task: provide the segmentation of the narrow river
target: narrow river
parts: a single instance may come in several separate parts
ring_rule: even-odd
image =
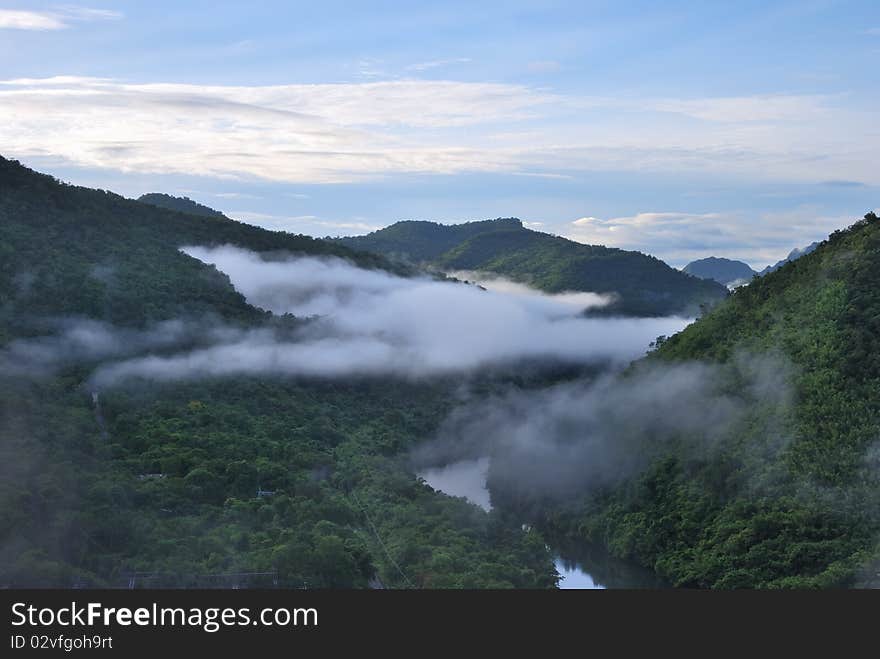
[[[561,577],[559,588],[564,589],[645,588],[656,588],[664,586],[663,582],[650,570],[614,558],[601,548],[587,543],[574,544],[561,542],[556,544],[551,541],[550,548],[553,553],[556,568]],[[482,457],[453,462],[442,467],[426,469],[418,473],[432,488],[451,496],[462,497],[487,511],[491,510],[490,494],[486,484],[489,466],[489,457]]]

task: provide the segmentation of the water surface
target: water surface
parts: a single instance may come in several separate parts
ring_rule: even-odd
[[[560,576],[559,589],[656,588],[664,585],[660,579],[649,570],[612,557],[602,548],[589,543],[573,543],[569,541],[549,539],[549,545],[554,554],[554,562]],[[418,473],[432,488],[451,496],[462,497],[487,511],[492,509],[490,493],[487,487],[489,457],[481,457],[453,462],[441,467],[425,469]]]

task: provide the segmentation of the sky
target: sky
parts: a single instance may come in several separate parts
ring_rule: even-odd
[[[250,2],[11,2],[0,0],[0,153],[70,182],[135,196],[154,191],[189,196],[235,218],[270,228],[319,236],[363,234],[405,218],[452,222],[519,216],[528,226],[583,242],[650,252],[677,267],[707,255],[743,259],[758,269],[880,207],[878,63],[880,59],[880,2],[866,1],[594,2]]]

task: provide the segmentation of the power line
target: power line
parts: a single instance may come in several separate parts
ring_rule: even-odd
[[[365,517],[367,522],[375,537],[388,559],[397,570],[408,585],[412,588],[416,587],[393,557],[385,544],[382,540],[375,526],[365,508],[361,503],[353,489],[350,493],[356,503]]]

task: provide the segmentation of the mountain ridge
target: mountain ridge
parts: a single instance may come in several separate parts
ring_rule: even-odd
[[[114,193],[66,184],[0,156],[0,241],[3,258],[0,264],[0,293],[4,300],[0,315],[14,325],[23,325],[31,315],[60,316],[75,314],[99,317],[112,323],[142,324],[175,317],[182,313],[211,313],[251,318],[260,311],[249,306],[220,271],[178,251],[184,244],[215,245],[230,244],[261,253],[279,252],[344,258],[362,267],[385,269],[398,274],[411,274],[411,270],[377,255],[357,252],[343,246],[306,236],[266,230],[219,215],[194,215],[128,199]]]
[[[207,217],[225,217],[224,213],[212,208],[194,201],[188,197],[179,197],[170,195],[163,193],[155,192],[144,194],[137,198],[137,201],[158,207],[181,212],[193,215],[199,215]]]
[[[429,435],[455,401],[459,379],[414,380],[358,377],[331,379],[248,375],[161,382],[146,378],[113,387],[89,380],[97,365],[113,362],[116,353],[160,360],[171,349],[187,350],[218,332],[294,335],[308,321],[273,315],[249,304],[220,270],[180,252],[180,246],[233,244],[259,253],[344,258],[362,267],[410,272],[379,257],[303,236],[268,231],[221,217],[206,217],[159,208],[104,191],[68,185],[0,157],[0,587],[108,588],[129,586],[131,572],[139,571],[138,586],[178,588],[208,587],[367,588],[378,580],[390,588],[550,588],[558,580],[550,553],[537,535],[490,518],[465,502],[436,493],[413,476],[402,456],[414,442]],[[391,538],[402,544],[392,556],[381,540]],[[162,343],[168,329],[178,338]]]
[[[795,260],[814,251],[821,243],[817,241],[801,248],[793,248],[786,258],[766,267],[758,273],[761,277],[777,270],[787,263]]]
[[[506,277],[546,292],[583,291],[618,295],[617,299],[603,312],[646,316],[699,314],[701,307],[713,304],[727,295],[726,289],[719,284],[691,277],[672,268],[655,257],[643,253],[596,245],[585,245],[562,237],[527,229],[517,217],[449,225],[423,221],[403,221],[363,236],[341,238],[334,241],[353,248],[445,270],[476,270]]]

